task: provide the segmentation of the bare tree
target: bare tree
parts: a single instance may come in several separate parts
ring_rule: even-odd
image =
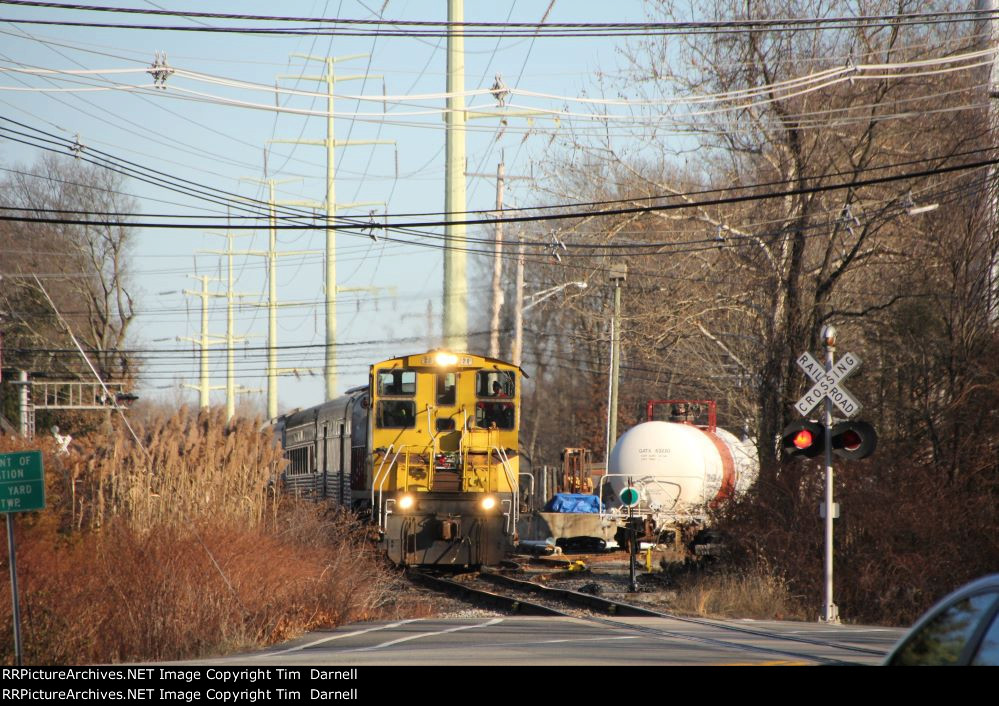
[[[956,176],[931,172],[982,159],[986,137],[975,73],[936,63],[937,73],[911,62],[947,58],[977,46],[969,26],[953,23],[915,25],[898,18],[833,27],[745,26],[678,37],[651,37],[627,53],[631,69],[624,90],[639,94],[640,127],[626,135],[608,130],[600,139],[569,135],[563,160],[553,170],[553,195],[582,202],[616,198],[634,206],[672,204],[677,209],[611,218],[581,218],[563,231],[573,266],[572,245],[617,248],[631,271],[625,302],[628,350],[624,362],[651,379],[636,384],[635,400],[650,383],[688,390],[696,386],[732,405],[729,423],[750,419],[759,448],[762,486],[779,494],[797,486],[798,467],[780,466],[776,440],[805,381],[793,362],[800,350],[815,349],[821,324],[836,323],[863,350],[869,323],[890,315],[917,293],[902,273],[918,271],[918,257],[909,244],[918,222],[906,215],[911,194],[926,199],[955,188]],[[903,0],[829,4],[770,0],[759,2],[701,4],[683,14],[673,2],[649,3],[654,20],[766,21],[829,16],[896,16],[928,7]],[[701,205],[720,195],[742,197],[729,203]],[[856,66],[876,66],[859,76]]]
[[[61,353],[71,346],[50,305],[45,301],[32,276],[38,276],[104,379],[130,380],[135,373],[133,362],[124,350],[127,333],[136,312],[128,278],[133,232],[122,215],[136,210],[134,199],[122,192],[123,181],[119,174],[67,158],[48,156],[31,167],[15,168],[0,190],[2,205],[27,218],[43,215],[70,220],[87,219],[87,225],[8,222],[0,231],[0,247],[6,254],[3,265],[4,286],[0,292],[0,304],[9,320],[5,325],[7,353],[5,363],[51,374],[74,375],[82,369],[76,353]]]

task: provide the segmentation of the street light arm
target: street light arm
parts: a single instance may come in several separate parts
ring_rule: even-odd
[[[546,300],[563,290],[571,286],[575,286],[581,289],[587,288],[588,284],[584,281],[573,281],[544,290],[531,295],[531,298],[536,298],[521,309],[524,312]]]

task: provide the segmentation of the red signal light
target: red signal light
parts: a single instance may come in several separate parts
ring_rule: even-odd
[[[843,448],[849,451],[856,451],[862,445],[862,438],[855,430],[851,429],[842,435],[841,440],[842,449]]]
[[[781,432],[781,442],[786,458],[796,457],[801,458],[814,458],[822,453],[825,448],[824,434],[825,430],[822,425],[814,421],[802,420],[790,424]]]
[[[870,423],[863,421],[846,421],[836,424],[832,429],[832,450],[836,455],[849,460],[857,460],[865,458],[873,453],[877,444],[877,433]]]
[[[793,443],[796,448],[803,450],[812,446],[814,439],[810,430],[802,429],[794,436]]]

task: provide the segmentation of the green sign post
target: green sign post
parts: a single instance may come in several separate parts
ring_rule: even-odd
[[[0,512],[7,513],[42,510],[45,506],[44,477],[42,458],[40,450],[0,454]]]
[[[41,452],[36,450],[0,454],[0,512],[6,514],[6,522],[13,609],[13,623],[15,647],[15,660],[17,667],[22,665],[22,652],[20,630],[20,617],[16,567],[16,551],[14,533],[14,513],[40,510],[45,508],[44,473]]]

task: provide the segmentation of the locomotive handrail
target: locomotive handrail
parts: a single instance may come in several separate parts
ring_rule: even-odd
[[[523,472],[518,473],[518,492],[519,490],[519,481],[520,477],[525,476],[529,477],[530,482],[529,486],[531,486],[529,490],[532,504],[534,504],[535,492],[535,478],[533,473]]]
[[[385,461],[392,452],[394,445],[390,444],[382,458],[381,462],[372,482],[372,507],[375,503],[375,495],[376,489],[378,494],[378,507],[379,527],[384,527],[382,510],[383,502],[382,495],[385,483],[400,454],[405,451],[406,464],[406,486],[404,490],[408,492],[410,479],[409,462],[410,447],[416,446],[411,444],[400,445],[386,468]],[[428,465],[428,488],[432,481],[433,457],[431,454]],[[433,447],[422,447],[429,449],[432,453]],[[387,512],[383,518],[387,523]]]
[[[501,500],[501,505],[505,505],[508,503],[510,504],[511,512],[504,512],[503,515],[506,519],[505,532],[506,534],[510,534],[510,525],[511,515],[513,507],[513,501],[508,499]]]
[[[466,433],[470,431],[468,428],[468,416],[466,408],[462,405],[463,421],[462,432],[459,438],[459,467],[464,469],[464,449]]]
[[[390,444],[383,456],[381,462],[372,482],[372,496],[371,500],[373,508],[375,505],[375,494],[377,488],[378,498],[378,505],[377,503],[379,528],[384,530],[385,526],[383,521],[382,512],[382,488],[387,477],[398,456],[399,451],[396,452],[384,473],[381,472],[385,465],[385,461],[392,452],[394,445]]]
[[[512,491],[513,497],[512,513],[513,517],[513,528],[517,527],[519,508],[519,485],[517,481],[513,476],[512,472],[509,466],[509,459],[503,450],[497,446],[493,446],[490,450],[495,450],[502,466],[505,472]]]
[[[389,454],[391,454],[394,447],[391,443],[382,457],[381,462],[372,480],[371,499],[372,506],[374,506],[376,490],[380,490],[379,477],[381,476],[385,461]]]

